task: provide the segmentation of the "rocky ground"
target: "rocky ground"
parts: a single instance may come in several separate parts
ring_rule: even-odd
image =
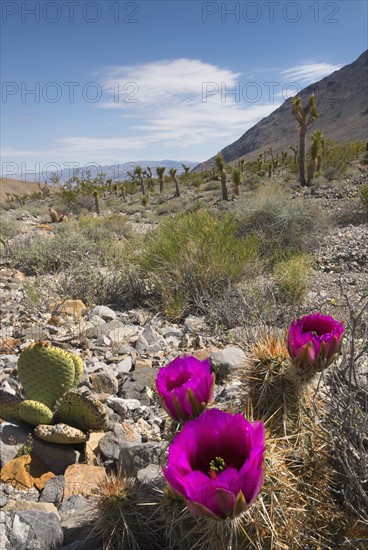
[[[107,405],[109,416],[109,430],[105,433],[93,433],[86,445],[71,446],[50,444],[33,438],[31,444],[32,452],[43,468],[41,475],[27,476],[23,464],[13,460],[27,448],[29,427],[3,422],[0,426],[0,549],[32,550],[100,548],[99,543],[83,542],[92,523],[86,511],[98,481],[103,479],[105,469],[118,466],[135,472],[143,484],[157,475],[166,446],[163,436],[167,419],[158,402],[154,384],[158,369],[180,354],[186,353],[202,359],[209,357],[218,376],[217,401],[224,409],[237,409],[238,381],[230,376],[244,361],[244,351],[236,344],[229,345],[224,336],[213,334],[204,317],[188,316],[182,324],[170,323],[146,310],[117,311],[105,306],[86,307],[81,301],[51,302],[44,307],[32,310],[26,306],[29,295],[25,288],[33,279],[14,269],[4,257],[0,269],[1,332],[0,337],[0,388],[14,394],[19,392],[16,369],[19,353],[32,341],[43,338],[60,347],[74,351],[83,358],[85,369],[81,384]],[[347,307],[343,296],[345,292],[354,303],[368,286],[368,215],[359,204],[359,188],[368,179],[365,174],[338,186],[320,186],[314,192],[304,191],[306,201],[320,205],[337,220],[338,225],[322,236],[314,254],[317,275],[306,298],[305,308],[347,316]],[[40,219],[26,214],[21,221],[24,233],[14,239],[47,234],[47,229],[39,227]],[[145,231],[147,226],[139,223],[135,230]],[[8,479],[16,479],[13,483],[3,483]]]

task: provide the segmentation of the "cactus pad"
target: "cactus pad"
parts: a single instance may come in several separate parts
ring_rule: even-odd
[[[85,442],[89,437],[81,431],[65,424],[59,423],[61,424],[49,425],[45,425],[41,424],[36,427],[34,431],[35,434],[38,438],[49,442],[61,444],[76,444]]]
[[[27,395],[31,399],[45,404],[52,409],[55,405],[56,401],[60,399],[81,377],[82,366],[80,358],[61,349],[53,346],[46,342],[40,341],[32,344],[21,352],[18,362],[18,377]]]
[[[83,374],[83,362],[81,358],[81,357],[74,353],[69,353],[70,356],[73,361],[75,368],[75,377],[73,387],[76,387],[81,381]]]
[[[107,427],[107,412],[104,404],[91,394],[87,394],[79,390],[71,389],[65,394],[56,411],[55,416],[57,421],[65,422],[71,425],[84,430],[105,430]]]
[[[19,412],[19,407],[22,400],[20,397],[14,395],[4,391],[5,390],[0,390],[0,418],[6,421],[11,422],[19,422],[21,419]]]
[[[52,420],[53,414],[52,410],[48,407],[42,403],[35,401],[29,400],[25,400],[20,403],[19,408],[19,413],[22,420],[32,425],[36,426],[39,424],[50,424]]]

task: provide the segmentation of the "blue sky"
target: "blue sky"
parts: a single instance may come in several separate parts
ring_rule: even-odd
[[[35,168],[64,168],[72,163],[114,164],[143,159],[205,160],[236,139],[259,120],[268,115],[288,97],[312,82],[355,60],[367,47],[367,1],[241,1],[213,2],[191,1],[57,0],[33,1],[1,0],[1,56],[2,78],[1,113],[2,122],[1,157],[3,175]]]

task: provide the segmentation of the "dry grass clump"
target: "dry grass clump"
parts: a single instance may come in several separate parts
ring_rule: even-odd
[[[368,543],[368,379],[367,375],[368,347],[368,293],[362,293],[358,301],[353,305],[350,297],[344,294],[349,312],[349,319],[347,327],[348,342],[340,364],[332,371],[328,380],[327,393],[327,411],[322,424],[324,431],[322,439],[327,443],[335,470],[335,474],[338,491],[337,495],[348,512],[352,515],[350,536],[352,547],[361,548],[366,548]]]
[[[294,253],[307,252],[313,249],[318,241],[318,235],[326,226],[326,214],[315,207],[308,206],[303,199],[291,198],[285,187],[278,184],[269,183],[257,191],[254,196],[245,200],[239,200],[236,206],[237,220],[238,226],[237,231],[239,235],[247,235],[254,233],[259,236],[261,245],[260,250],[265,257],[272,258],[287,251]]]
[[[103,550],[149,550],[162,548],[159,525],[155,521],[154,514],[157,504],[157,497],[154,490],[147,485],[140,484],[137,479],[119,474],[109,473],[103,483],[99,485],[99,490],[94,499],[92,514],[97,518],[90,538],[101,541]]]

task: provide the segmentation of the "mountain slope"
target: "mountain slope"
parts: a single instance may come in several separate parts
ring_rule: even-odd
[[[368,49],[355,61],[319,81],[304,88],[300,93],[304,106],[311,94],[315,94],[318,110],[320,116],[310,129],[309,136],[316,129],[322,130],[327,137],[339,142],[359,140],[364,140],[368,138]],[[237,140],[223,149],[221,153],[226,162],[231,162],[243,157],[247,160],[255,160],[260,153],[271,147],[275,153],[285,150],[289,150],[289,146],[298,144],[299,138],[299,127],[291,112],[292,98],[289,98],[275,111],[252,127]],[[213,164],[214,156],[205,163],[198,166],[196,170],[205,165],[207,167]]]

